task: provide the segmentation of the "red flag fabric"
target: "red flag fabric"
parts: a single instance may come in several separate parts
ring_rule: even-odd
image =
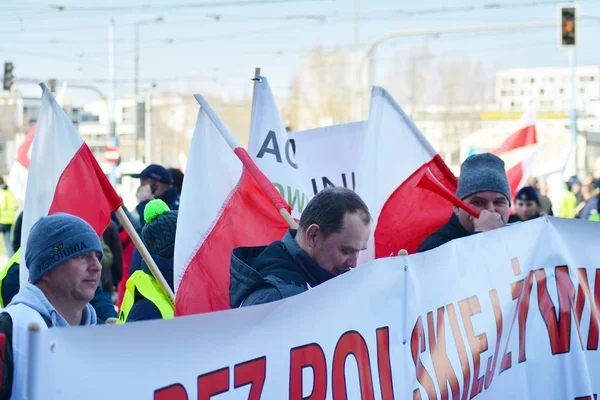
[[[538,144],[536,128],[536,121],[537,117],[535,108],[529,108],[521,117],[516,127],[515,132],[508,137],[493,153],[494,154],[499,156],[510,151],[524,147]]]
[[[533,124],[522,128],[518,130],[505,140],[501,146],[494,151],[494,154],[499,155],[515,149],[531,145],[537,144],[537,137],[536,128],[535,124]]]
[[[382,208],[375,232],[375,257],[378,258],[393,255],[397,255],[400,250],[404,249],[410,254],[414,253],[425,239],[447,222],[453,211],[453,205],[442,197],[428,190],[421,189],[416,186],[427,169],[431,171],[440,183],[455,194],[457,187],[457,179],[443,161],[439,155],[435,155],[433,159],[420,167],[394,191]]]

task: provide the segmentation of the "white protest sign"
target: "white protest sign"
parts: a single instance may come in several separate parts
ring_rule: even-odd
[[[308,202],[308,197],[303,188],[301,177],[295,157],[295,151],[293,142],[289,140],[288,134],[284,126],[267,80],[265,77],[257,77],[255,82],[254,97],[252,108],[251,125],[248,147],[248,152],[256,164],[271,181],[292,208],[292,216],[298,218]]]
[[[36,398],[93,399],[107,398],[107,390],[119,398],[164,400],[253,399],[469,399],[593,399],[600,389],[599,323],[600,265],[595,244],[600,232],[600,223],[546,217],[457,240],[425,253],[375,260],[300,295],[265,305],[161,321],[140,322],[116,326],[51,329],[34,335],[34,372],[29,383],[40,395]]]
[[[356,171],[360,154],[360,150],[368,124],[366,121],[342,124],[291,133],[290,138],[295,142],[297,163],[305,186],[305,191],[310,194],[311,198],[324,188],[333,186],[344,187],[354,190],[356,186]]]

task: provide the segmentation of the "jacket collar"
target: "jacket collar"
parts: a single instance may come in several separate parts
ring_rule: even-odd
[[[320,284],[334,277],[334,275],[324,269],[309,256],[307,252],[300,247],[295,239],[297,232],[297,230],[290,229],[286,234],[282,240],[282,242],[290,256],[294,259]]]
[[[179,196],[177,192],[177,188],[173,185],[172,187],[160,196],[160,199],[164,201],[171,209],[178,208],[179,204]]]
[[[464,237],[471,235],[462,225],[459,220],[457,215],[453,213],[448,223],[448,224],[456,235],[461,238]]]

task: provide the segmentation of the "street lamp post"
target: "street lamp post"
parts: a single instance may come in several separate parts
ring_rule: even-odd
[[[357,76],[357,80],[362,88],[360,91],[361,95],[368,95],[374,82],[375,67],[376,67],[373,55],[376,48],[382,43],[392,38],[417,36],[477,32],[484,31],[509,30],[548,27],[557,26],[557,22],[527,22],[525,23],[504,23],[469,26],[457,26],[433,28],[423,28],[400,31],[389,32],[379,37],[368,46],[359,63]],[[367,61],[370,65],[365,84],[365,80],[361,74]],[[359,108],[356,120],[362,118],[363,110]]]
[[[136,108],[136,126],[134,130],[133,145],[134,161],[138,161],[138,140],[140,132],[139,131],[139,122],[138,124],[139,117],[137,113],[140,108],[137,105],[139,98],[139,27],[142,25],[146,25],[163,22],[165,18],[161,17],[154,18],[156,19],[138,21],[134,23],[134,75],[135,94]]]

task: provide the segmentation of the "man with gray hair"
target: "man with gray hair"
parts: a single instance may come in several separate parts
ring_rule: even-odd
[[[25,371],[28,354],[27,331],[30,324],[35,323],[43,330],[54,327],[82,326],[95,325],[97,321],[96,311],[89,303],[93,298],[99,283],[102,269],[100,262],[103,255],[102,247],[98,236],[91,226],[81,218],[68,214],[59,213],[43,217],[32,226],[27,242],[25,257],[31,281],[23,285],[7,307],[0,314],[0,354],[2,361],[2,374],[0,378],[0,398],[25,399]]]
[[[475,218],[465,211],[455,206],[453,213],[448,223],[425,239],[416,252],[422,252],[436,248],[452,240],[462,238],[478,232],[485,232],[505,226],[509,218],[511,201],[510,188],[506,174],[504,162],[496,156],[490,153],[471,155],[462,163],[456,195],[481,214],[479,218]]]

